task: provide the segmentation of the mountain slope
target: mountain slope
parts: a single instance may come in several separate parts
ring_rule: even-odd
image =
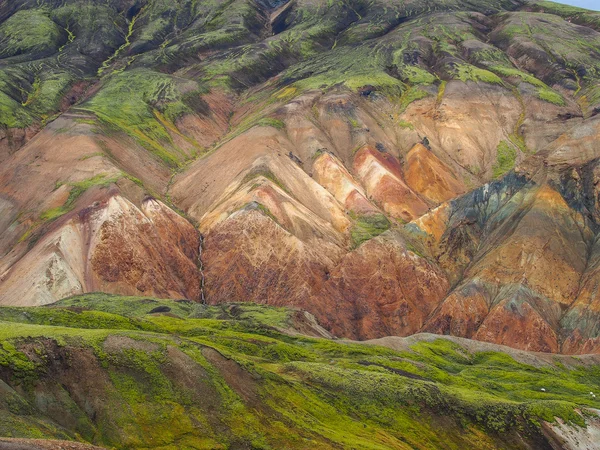
[[[244,303],[209,307],[187,301],[175,302],[94,294],[70,298],[48,308],[0,308],[3,333],[0,337],[0,433],[17,438],[71,439],[109,448],[183,448],[206,449],[229,448],[351,448],[380,449],[437,448],[520,449],[583,448],[598,430],[597,401],[588,392],[598,390],[598,357],[551,356],[521,352],[489,344],[424,335],[362,343],[309,337],[298,332],[320,335],[322,329],[303,312]]]
[[[600,98],[600,15],[552,3],[520,0],[450,1],[274,1],[110,0],[101,4],[85,0],[4,0],[0,8],[0,304],[28,306],[52,303],[70,295],[96,291],[216,303],[246,301],[299,307],[312,313],[334,334],[359,340],[426,332],[462,336],[534,351],[580,354],[600,352],[597,255],[598,213],[597,177]]]

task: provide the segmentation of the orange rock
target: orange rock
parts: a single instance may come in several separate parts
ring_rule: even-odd
[[[205,272],[207,301],[212,304],[237,301],[245,301],[278,305],[307,306],[311,293],[325,282],[330,268],[324,263],[324,259],[309,246],[287,231],[258,208],[249,207],[236,212],[212,230],[207,236],[202,259],[206,268]]]
[[[399,161],[390,154],[380,152],[371,146],[366,146],[357,152],[354,159],[354,170],[365,186],[368,195],[388,213],[395,218],[409,221],[424,214],[430,206],[407,186],[402,177],[402,173]]]
[[[458,180],[450,168],[443,163],[429,150],[421,144],[416,144],[409,152],[406,156],[404,168],[404,177],[408,186],[413,190],[434,203],[441,203],[457,196],[467,191],[464,184]]]
[[[166,298],[187,298],[193,300],[200,300],[200,282],[196,263],[199,255],[198,251],[200,243],[198,234],[191,224],[159,202],[151,199],[145,201],[140,212],[125,200],[118,198],[111,198],[102,218],[95,214],[90,216],[93,222],[99,223],[97,238],[92,240],[90,261],[92,270],[90,285],[86,286],[90,291],[123,292],[135,295],[143,294]]]
[[[335,156],[326,152],[321,154],[313,164],[314,176],[315,180],[329,191],[348,211],[352,211],[360,215],[372,214],[379,212],[367,199],[361,186],[356,182],[352,176]]]
[[[489,310],[488,302],[482,292],[473,286],[466,286],[458,292],[454,292],[445,299],[429,319],[421,331],[429,332],[439,334],[472,338],[488,314]]]
[[[58,223],[55,229],[49,232],[22,258],[0,277],[0,296],[3,304],[23,306],[47,304],[71,295],[98,291],[134,295],[144,295],[166,298],[186,298],[197,301],[200,297],[200,279],[196,264],[199,253],[199,236],[192,225],[158,201],[149,199],[143,202],[141,210],[121,196],[112,195],[66,217]]]

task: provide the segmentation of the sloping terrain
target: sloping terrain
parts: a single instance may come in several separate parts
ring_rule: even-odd
[[[543,1],[509,0],[290,0],[107,0],[0,0],[0,305],[42,306],[72,295],[98,291],[209,303],[253,302],[301,308],[312,313],[332,334],[360,340],[427,332],[460,336],[527,350],[571,354],[600,353],[599,252],[600,25],[600,14]]]
[[[51,439],[74,440],[108,448],[274,449],[278,448],[329,449],[349,448],[382,449],[476,448],[481,449],[582,449],[586,439],[598,434],[598,401],[590,392],[600,392],[600,359],[596,356],[577,357],[527,353],[496,345],[425,335],[363,343],[308,337],[321,334],[319,326],[301,311],[243,303],[210,307],[187,301],[173,301],[91,294],[67,299],[51,306],[32,308],[1,307],[0,362],[0,434],[12,437],[7,448],[48,448]]]

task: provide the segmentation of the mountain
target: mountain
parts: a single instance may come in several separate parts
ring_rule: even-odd
[[[600,189],[600,14],[547,1],[495,0],[0,0],[0,450],[123,448],[156,449],[452,449],[597,450],[600,435]]]
[[[354,448],[377,450],[400,449],[596,449],[600,420],[593,412],[600,404],[588,391],[600,392],[600,357],[534,354],[492,344],[428,334],[407,338],[393,337],[364,343],[323,339],[323,331],[306,312],[244,303],[228,305],[208,306],[189,301],[173,301],[91,294],[65,300],[49,306],[26,308],[0,307],[2,330],[0,336],[0,434],[16,438],[0,438],[0,449],[88,449],[82,442],[92,442],[100,448],[207,449],[327,449]]]
[[[175,0],[0,0],[0,305],[39,307],[73,295],[96,292],[186,300],[209,304],[252,302],[307,310],[333,335],[358,340],[426,333],[453,335],[538,352],[579,354],[600,353],[600,219],[599,198],[600,162],[600,14],[545,1],[505,0]]]

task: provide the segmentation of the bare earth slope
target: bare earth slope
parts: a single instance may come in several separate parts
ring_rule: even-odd
[[[459,336],[534,351],[574,354],[600,353],[600,248],[598,242],[600,227],[600,15],[543,1],[507,0],[191,1],[0,0],[0,305],[47,305],[67,296],[96,291],[213,303],[248,301],[299,307],[313,313],[322,325],[336,335],[361,340],[426,332]]]

